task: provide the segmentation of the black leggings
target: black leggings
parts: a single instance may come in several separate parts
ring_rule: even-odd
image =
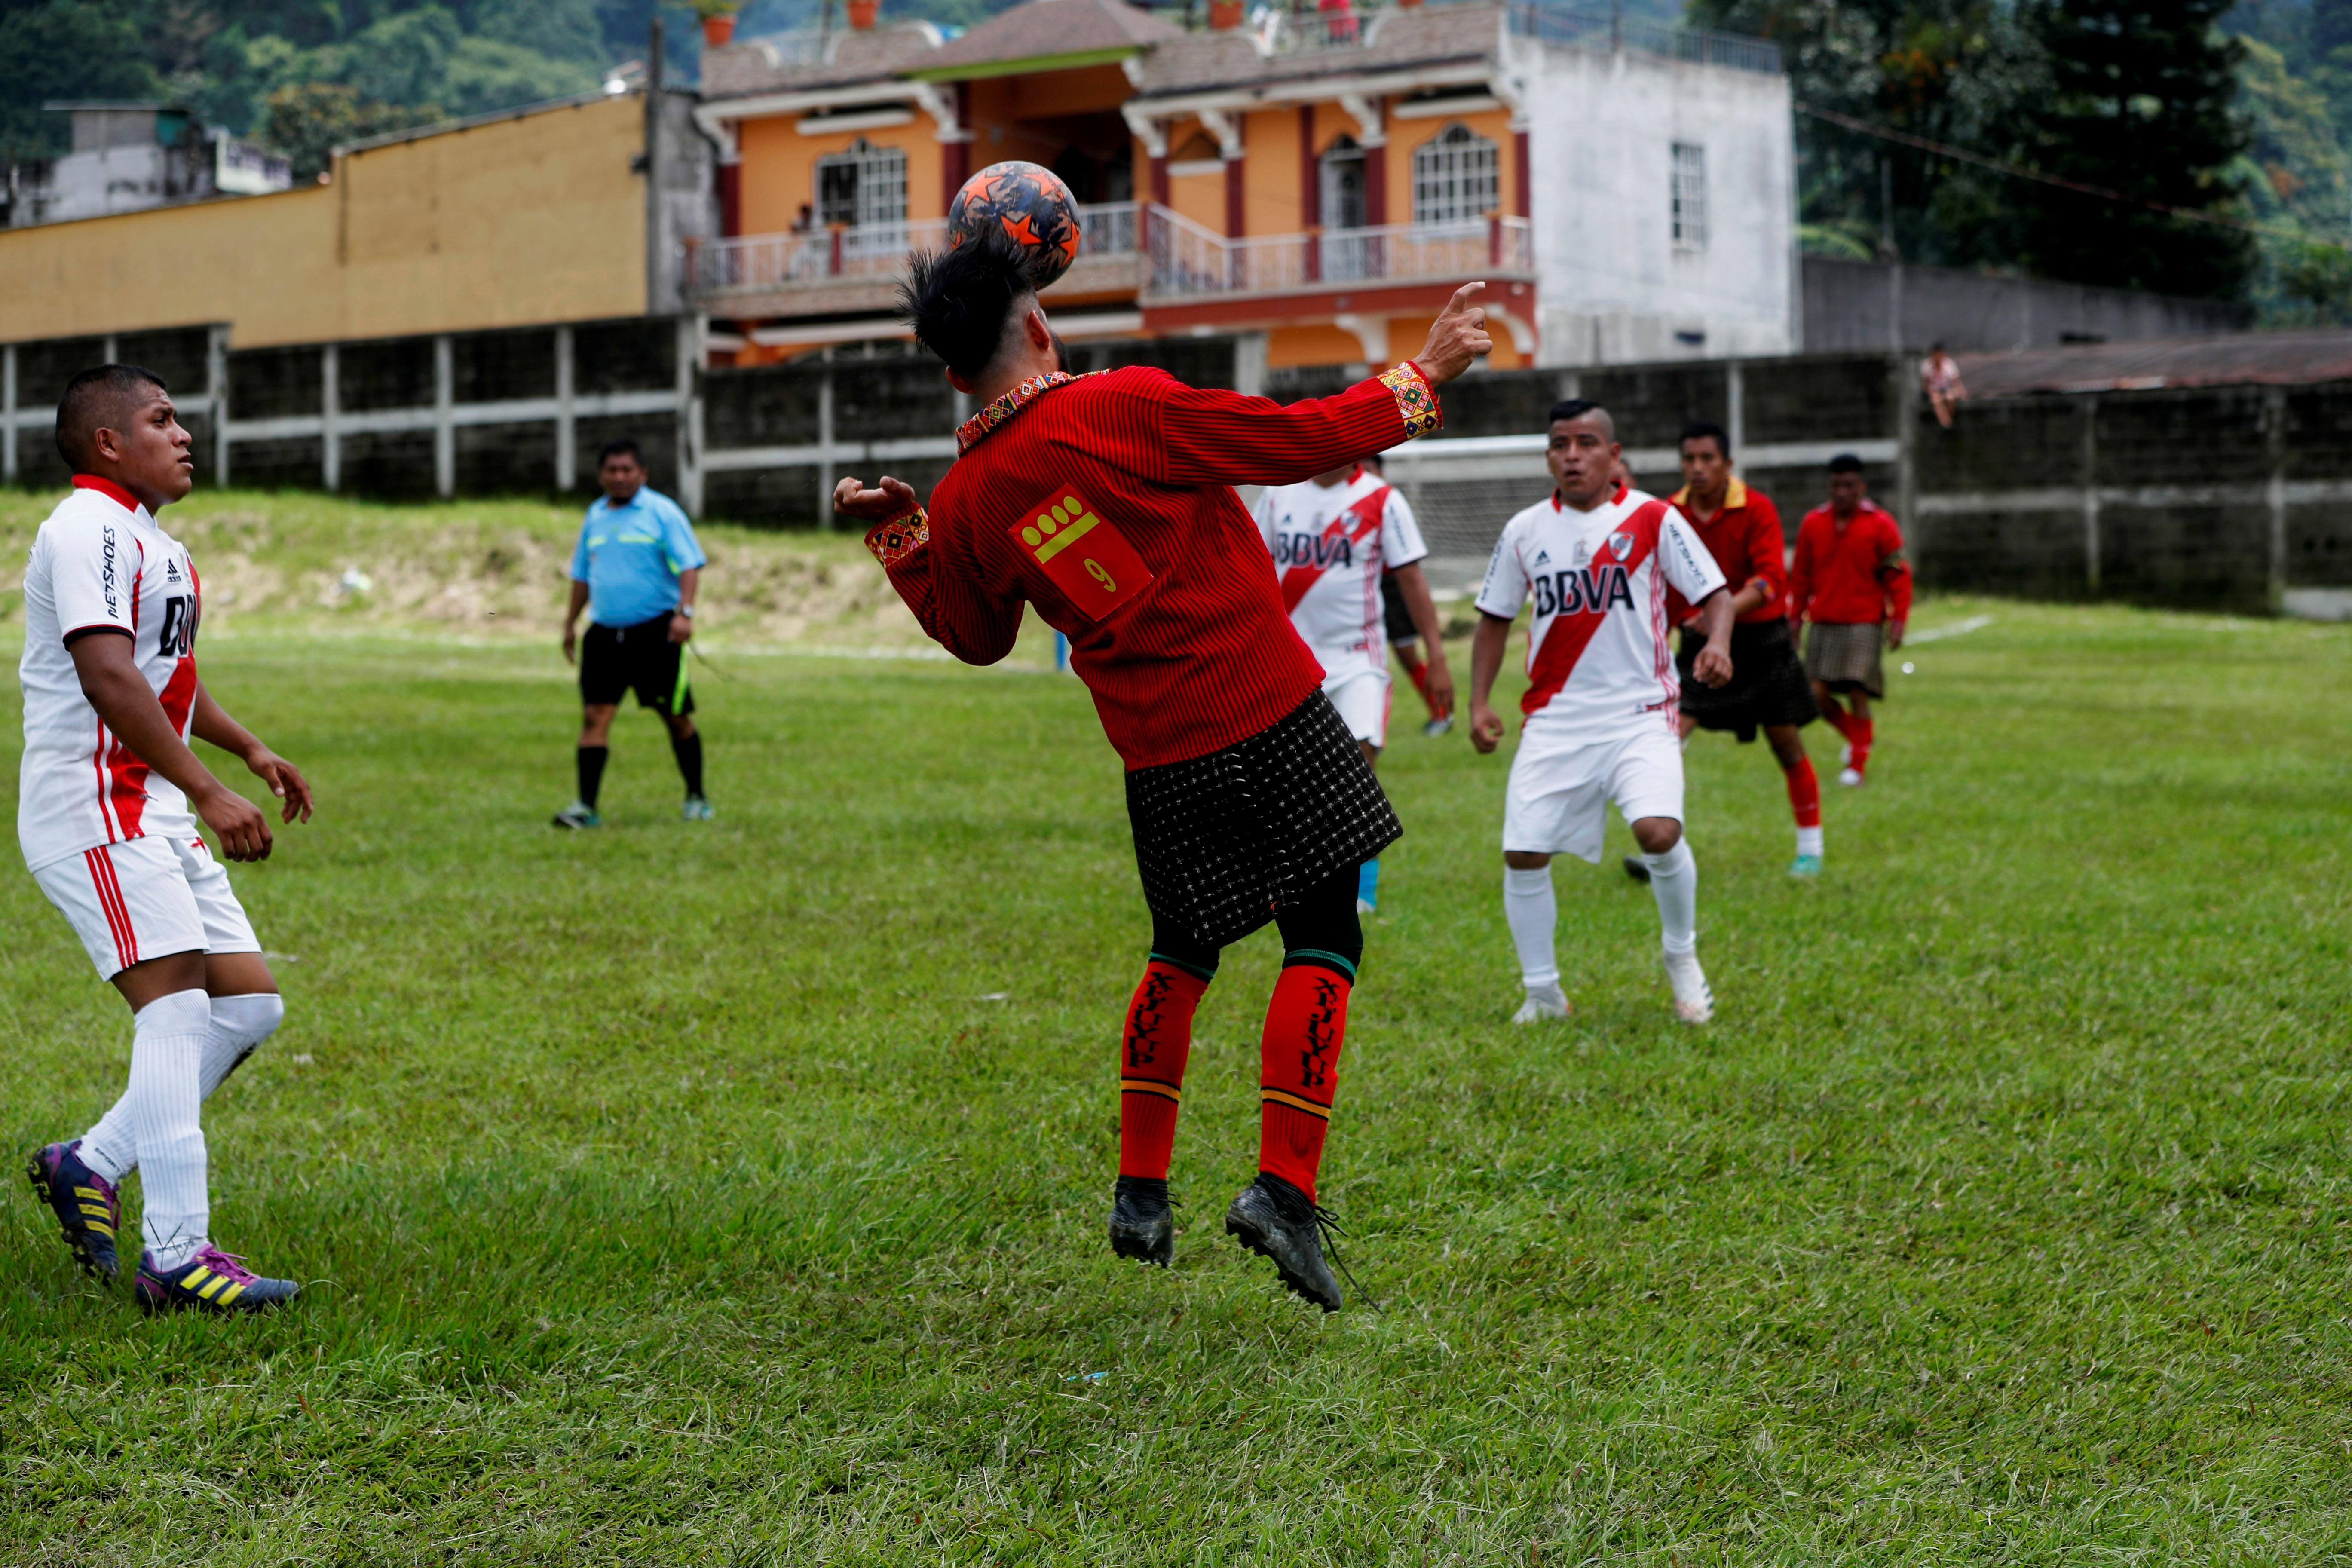
[[[1351,863],[1276,908],[1274,915],[1286,952],[1307,949],[1338,954],[1353,969],[1360,963],[1364,940],[1356,907],[1360,868]],[[1221,949],[1200,942],[1181,929],[1171,927],[1155,917],[1152,944],[1152,954],[1172,961],[1205,977],[1213,975],[1219,963]]]

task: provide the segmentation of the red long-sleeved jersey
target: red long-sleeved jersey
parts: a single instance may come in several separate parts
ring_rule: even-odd
[[[1785,548],[1778,510],[1769,497],[1736,476],[1730,478],[1724,504],[1712,518],[1702,523],[1694,515],[1687,485],[1669,499],[1708,548],[1735,595],[1754,583],[1761,581],[1769,591],[1764,604],[1738,616],[1741,623],[1764,623],[1786,618],[1789,614]],[[1669,594],[1669,616],[1677,625],[1692,612],[1678,595]]]
[[[1157,369],[1132,367],[1081,377],[1040,377],[985,407],[959,431],[960,456],[922,511],[873,527],[866,542],[926,632],[964,662],[988,665],[1012,651],[1026,603],[1070,639],[1072,665],[1092,692],[1108,737],[1130,770],[1186,760],[1239,742],[1285,717],[1319,688],[1323,672],[1284,612],[1271,557],[1233,485],[1294,483],[1438,427],[1443,419],[1430,385],[1410,362],[1333,397],[1281,406],[1265,398],[1186,387]]]
[[[1899,527],[1892,516],[1866,499],[1853,518],[1841,530],[1829,506],[1813,509],[1801,521],[1790,577],[1789,596],[1791,615],[1800,623],[1860,624],[1908,619],[1913,584]]]

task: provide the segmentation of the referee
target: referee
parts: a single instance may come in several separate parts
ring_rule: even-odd
[[[702,743],[695,725],[686,656],[704,557],[686,513],[671,500],[650,488],[641,448],[625,438],[607,444],[600,452],[599,482],[605,494],[589,507],[568,573],[572,581],[562,638],[565,658],[578,663],[584,719],[577,751],[578,797],[552,819],[557,828],[587,829],[601,825],[595,805],[607,757],[610,729],[623,694],[634,689],[639,705],[662,714],[685,784],[684,820],[707,821],[715,814],[704,793]],[[574,628],[583,606],[592,612],[583,647]]]

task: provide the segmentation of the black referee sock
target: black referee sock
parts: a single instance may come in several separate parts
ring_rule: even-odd
[[[688,796],[698,797],[704,795],[702,742],[698,731],[682,738],[673,731],[670,738],[674,754],[685,783]]]
[[[580,802],[592,810],[595,807],[602,778],[609,753],[608,746],[583,746],[577,748],[576,760],[577,793]]]

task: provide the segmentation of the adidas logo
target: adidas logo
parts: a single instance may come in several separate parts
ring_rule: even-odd
[[[175,582],[180,580],[176,561],[167,561],[167,581]]]
[[[1549,555],[1548,551],[1539,551],[1533,563],[1538,566],[1549,565]]]

